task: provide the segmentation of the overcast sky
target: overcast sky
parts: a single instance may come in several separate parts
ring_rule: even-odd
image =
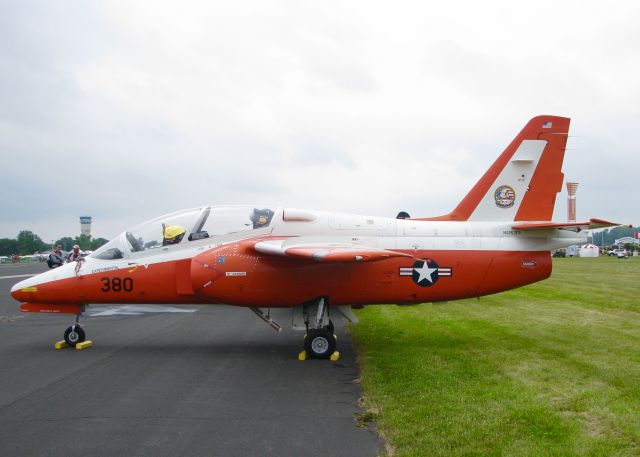
[[[110,238],[126,228],[164,213],[204,204],[255,203],[390,216],[403,209],[413,216],[441,215],[451,210],[531,117],[544,113],[572,117],[571,136],[564,166],[565,177],[578,182],[578,219],[598,217],[640,225],[637,187],[640,176],[640,1],[619,1],[608,7],[596,1],[307,2],[41,1],[3,2],[0,17],[0,139],[2,186],[0,236],[14,238],[21,229],[32,230],[48,242],[61,236],[79,234],[79,215],[93,215],[93,235]],[[566,219],[565,191],[559,195],[555,219]]]

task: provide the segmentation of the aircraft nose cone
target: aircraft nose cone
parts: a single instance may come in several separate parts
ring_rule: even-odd
[[[23,302],[29,301],[33,294],[33,292],[37,291],[36,287],[29,284],[30,280],[23,280],[14,285],[11,289],[11,294],[14,299],[18,301]]]

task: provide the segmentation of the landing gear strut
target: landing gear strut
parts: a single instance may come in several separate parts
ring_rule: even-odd
[[[304,321],[307,331],[304,340],[304,348],[308,356],[314,358],[325,359],[329,358],[334,354],[336,347],[336,340],[333,323],[328,317],[328,307],[326,306],[324,297],[317,300],[317,312],[315,317],[315,321],[312,328],[309,328],[310,320],[309,306],[303,308]]]
[[[65,330],[64,335],[64,339],[67,344],[71,347],[75,347],[78,343],[82,343],[86,340],[86,336],[85,332],[79,324],[80,313],[76,315],[76,323],[70,326]]]

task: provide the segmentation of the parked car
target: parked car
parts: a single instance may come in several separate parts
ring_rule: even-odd
[[[556,250],[552,255],[554,257],[558,257],[565,258],[566,256],[566,251],[562,249],[558,249],[560,250]]]
[[[615,249],[608,252],[609,257],[610,256],[615,256],[619,258],[628,258],[629,255],[627,250],[625,249]]]

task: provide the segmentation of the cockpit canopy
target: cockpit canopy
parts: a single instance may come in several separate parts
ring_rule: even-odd
[[[259,208],[251,206],[206,206],[171,213],[141,224],[123,233],[91,254],[90,257],[103,260],[111,260],[124,258],[142,252],[149,252],[164,247],[179,245],[212,237],[217,237],[245,231],[269,227],[276,210],[271,208]]]

